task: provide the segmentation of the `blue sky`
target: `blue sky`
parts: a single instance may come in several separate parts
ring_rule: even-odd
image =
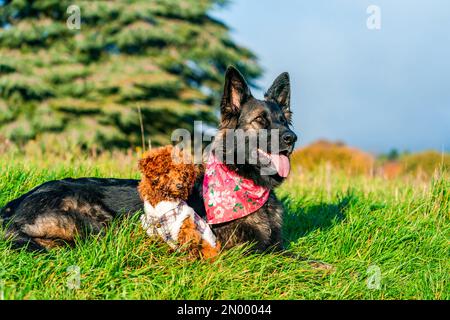
[[[388,152],[392,147],[400,150],[416,151],[431,149],[450,151],[450,0],[317,0],[313,1],[271,0],[234,0],[226,9],[213,13],[232,28],[232,36],[238,43],[251,49],[256,53],[265,72],[259,83],[265,89],[279,73],[286,71],[290,72],[292,84],[292,106],[294,113],[294,127],[300,138],[300,146],[320,138],[344,141],[349,144],[375,153]],[[369,30],[365,24],[369,15],[365,12],[369,5],[377,5],[381,10],[381,30]],[[261,97],[262,92],[254,91],[254,95]]]

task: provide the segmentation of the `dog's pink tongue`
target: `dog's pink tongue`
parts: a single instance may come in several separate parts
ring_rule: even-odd
[[[272,163],[275,167],[280,177],[287,177],[290,171],[290,163],[288,157],[284,155],[277,155],[269,154]]]

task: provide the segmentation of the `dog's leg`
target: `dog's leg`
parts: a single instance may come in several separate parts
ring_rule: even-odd
[[[69,215],[61,212],[51,211],[33,218],[21,216],[15,217],[13,221],[10,221],[6,227],[6,238],[12,241],[12,248],[19,249],[24,247],[29,251],[45,251],[54,247],[63,245],[67,243],[73,243],[75,235],[78,233],[77,225],[74,219]]]
[[[5,238],[10,241],[11,241],[11,245],[12,249],[20,250],[21,249],[25,249],[26,251],[33,252],[45,252],[48,250],[43,246],[41,245],[32,238],[25,234],[24,233],[15,231],[7,230]]]

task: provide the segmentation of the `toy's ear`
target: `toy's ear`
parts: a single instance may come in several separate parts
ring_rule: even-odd
[[[147,157],[140,159],[138,163],[138,167],[141,172],[144,173],[145,170],[147,166],[150,161],[151,160]]]
[[[169,164],[171,163],[171,156],[172,146],[160,147],[162,148],[153,149],[145,153],[141,159],[138,164],[139,169],[145,176],[150,177],[157,177],[161,172],[163,170],[167,169]]]
[[[139,160],[138,167],[142,174],[148,177],[149,177],[155,174],[154,170],[155,168],[156,158],[157,158],[156,154],[153,154],[149,152],[145,154],[144,154],[143,158]]]

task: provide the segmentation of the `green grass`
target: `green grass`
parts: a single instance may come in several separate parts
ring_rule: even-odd
[[[0,240],[0,298],[9,299],[450,299],[449,277],[450,273],[449,242],[450,183],[447,173],[423,183],[412,178],[392,181],[365,177],[350,177],[337,173],[328,176],[324,170],[313,173],[303,174],[296,173],[276,192],[286,205],[285,236],[286,244],[292,252],[332,264],[334,271],[315,269],[305,262],[273,254],[257,255],[243,255],[244,248],[237,248],[225,253],[213,263],[199,261],[191,262],[182,254],[168,252],[166,245],[149,242],[136,219],[123,221],[111,227],[105,237],[82,240],[74,249],[66,248],[56,249],[47,254],[33,254],[11,250],[7,242]],[[135,159],[125,161],[114,156],[107,159],[24,159],[20,157],[0,156],[0,206],[44,181],[66,177],[94,176],[103,177],[139,177],[134,167]],[[381,278],[379,289],[371,289],[367,285],[371,265],[380,270]],[[70,289],[67,284],[73,278],[68,270],[70,266],[80,267],[80,289]]]

